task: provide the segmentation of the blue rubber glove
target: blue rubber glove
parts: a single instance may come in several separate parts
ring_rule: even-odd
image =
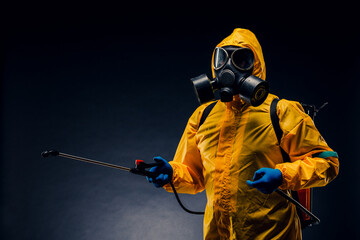
[[[173,170],[171,166],[166,160],[159,156],[158,157],[154,157],[154,161],[162,163],[162,165],[153,167],[149,170],[149,172],[153,172],[158,176],[154,179],[149,177],[146,177],[148,181],[148,182],[153,183],[155,187],[159,188],[170,182],[172,180]]]
[[[279,169],[265,168],[261,168],[255,172],[253,179],[253,181],[247,180],[247,184],[251,187],[255,187],[257,189],[261,192],[267,194],[269,194],[276,190],[278,186],[282,185],[282,174],[280,170]]]

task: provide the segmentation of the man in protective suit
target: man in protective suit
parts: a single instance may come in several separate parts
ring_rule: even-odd
[[[159,177],[147,179],[157,187],[163,187],[168,191],[172,191],[168,183],[170,179],[179,193],[195,194],[206,189],[207,201],[204,219],[204,239],[302,239],[300,222],[295,206],[273,191],[276,189],[297,191],[301,189],[324,186],[337,176],[339,167],[337,155],[327,144],[316,128],[310,116],[305,113],[301,105],[297,102],[282,99],[278,103],[276,111],[279,119],[279,124],[283,134],[279,145],[270,117],[270,105],[277,96],[269,94],[264,102],[259,106],[255,107],[247,104],[236,94],[230,102],[218,101],[199,128],[199,123],[204,110],[211,102],[204,104],[197,108],[188,121],[173,160],[169,163],[160,157],[154,157],[155,161],[165,163],[161,166],[152,168],[151,171],[157,173]],[[253,51],[255,59],[251,74],[264,80],[266,76],[265,65],[261,47],[254,34],[247,29],[235,29],[232,34],[218,44],[217,48],[235,47],[240,48],[248,48]],[[290,162],[284,162],[281,152],[280,147],[289,155]],[[212,68],[213,76],[216,76],[213,63]]]

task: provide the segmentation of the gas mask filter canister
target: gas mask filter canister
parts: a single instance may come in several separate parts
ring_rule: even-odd
[[[202,104],[215,99],[214,91],[219,90],[220,94],[220,100],[223,102],[229,102],[233,100],[233,96],[239,94],[241,99],[242,99],[247,103],[253,106],[259,106],[264,102],[269,92],[269,86],[267,82],[255,76],[251,75],[253,68],[255,59],[252,50],[248,48],[243,48],[234,46],[216,47],[214,54],[213,66],[215,74],[215,79],[211,80],[204,74],[191,79],[196,94],[201,105]]]

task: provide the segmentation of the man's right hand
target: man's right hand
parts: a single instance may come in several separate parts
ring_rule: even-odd
[[[159,156],[158,157],[154,157],[154,161],[158,162],[159,163],[164,163],[159,166],[152,167],[149,171],[155,173],[157,177],[154,179],[155,178],[146,177],[149,182],[154,184],[155,187],[159,188],[170,182],[172,180],[173,170],[171,166],[166,160]]]

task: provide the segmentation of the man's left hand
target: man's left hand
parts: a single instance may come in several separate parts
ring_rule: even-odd
[[[282,185],[282,174],[280,170],[279,169],[265,168],[261,168],[255,172],[253,179],[253,181],[247,180],[247,184],[251,187],[254,187],[263,193],[268,194],[269,194],[276,190],[278,186]]]

